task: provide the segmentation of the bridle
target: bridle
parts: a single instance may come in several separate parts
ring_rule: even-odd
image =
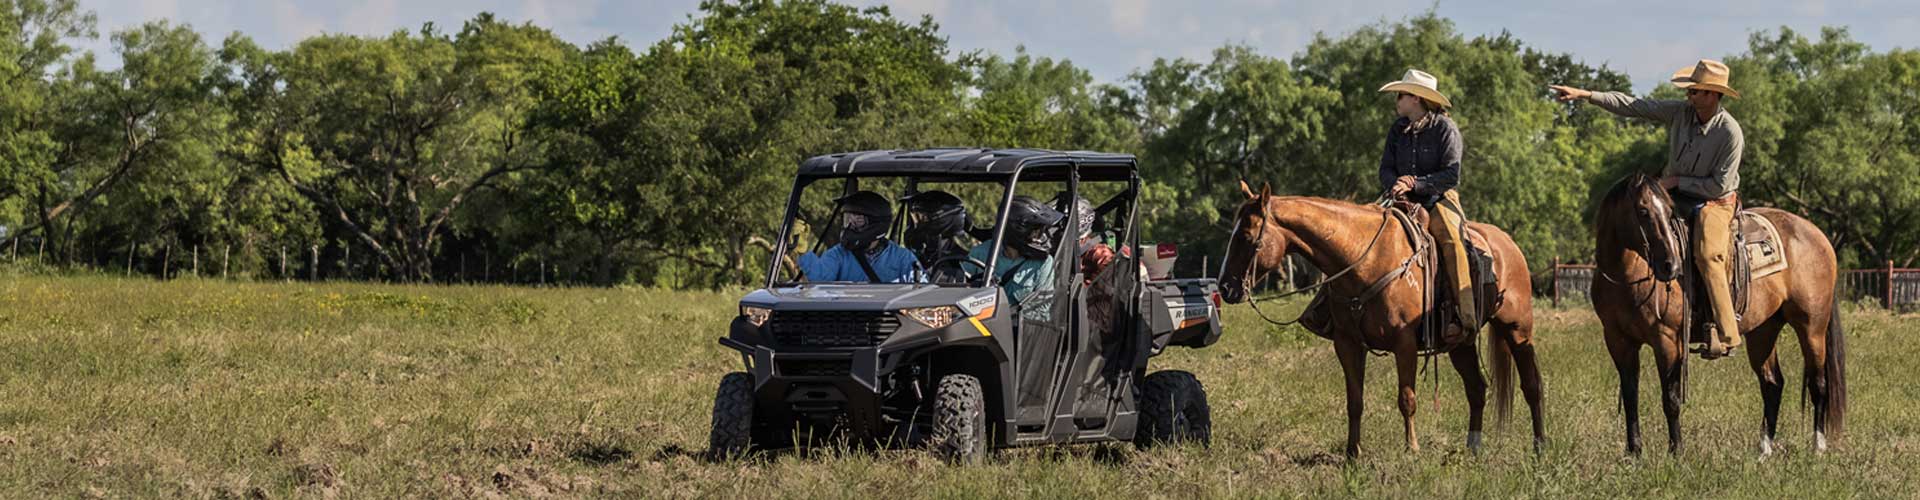
[[[1250,258],[1257,261],[1250,262],[1242,276],[1241,288],[1249,304],[1263,320],[1277,326],[1286,326],[1298,324],[1309,311],[1304,311],[1291,321],[1277,321],[1268,316],[1258,305],[1261,298],[1252,294],[1252,287],[1271,270],[1266,273],[1257,273],[1259,253],[1263,248],[1267,230],[1273,223],[1266,196],[1259,200],[1261,207],[1261,227],[1252,242],[1252,249],[1254,253]],[[1264,300],[1276,300],[1311,291],[1320,289],[1350,273],[1366,260],[1380,239],[1392,218],[1391,212],[1383,212],[1381,224],[1366,247],[1351,265],[1313,284],[1266,298]],[[1353,298],[1349,305],[1357,310],[1362,307],[1371,294]],[[1232,255],[1233,238],[1229,238],[1228,255]],[[1411,263],[1415,257],[1410,257],[1403,267]]]

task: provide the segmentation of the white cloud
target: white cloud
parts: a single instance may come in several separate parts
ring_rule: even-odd
[[[1109,11],[1109,17],[1113,30],[1121,35],[1139,35],[1146,31],[1147,22],[1149,15],[1149,7],[1148,0],[1112,0],[1108,3]]]
[[[398,0],[361,0],[357,4],[342,10],[347,15],[334,21],[345,33],[376,36],[388,34],[398,29],[407,28],[418,24],[419,20],[402,20],[398,18]]]
[[[1744,51],[1748,32],[1787,25],[1814,35],[1825,25],[1849,25],[1856,38],[1879,50],[1917,46],[1913,33],[1920,31],[1920,2],[1909,0],[1703,0],[1675,5],[1671,0],[1619,0],[1615,6],[1572,13],[1553,3],[1363,0],[840,0],[863,6],[889,4],[897,18],[911,22],[931,14],[956,53],[977,50],[1006,54],[1022,44],[1037,56],[1069,59],[1102,80],[1116,80],[1155,58],[1185,57],[1206,60],[1212,50],[1226,43],[1245,43],[1268,55],[1287,58],[1305,48],[1317,31],[1337,36],[1383,20],[1398,21],[1436,8],[1469,37],[1509,30],[1527,44],[1546,51],[1570,53],[1593,64],[1605,62],[1632,75],[1637,90],[1645,91],[1674,68],[1701,57],[1722,57]],[[695,11],[695,0],[82,0],[82,7],[99,13],[102,35],[162,16],[187,23],[214,41],[237,30],[272,48],[286,48],[300,39],[326,32],[381,35],[431,22],[451,31],[480,11],[493,11],[512,20],[534,22],[577,44],[617,35],[631,45],[646,47]],[[103,67],[117,66],[104,39],[75,43],[100,55]]]
[[[951,5],[950,0],[900,0],[889,2],[869,0],[868,4],[887,4],[894,15],[899,18],[910,21],[916,21],[923,16],[932,16],[938,21],[947,19]]]
[[[234,28],[265,43],[269,47],[290,45],[301,39],[320,34],[326,29],[321,19],[305,12],[291,0],[270,0],[271,24],[265,34],[241,25]]]

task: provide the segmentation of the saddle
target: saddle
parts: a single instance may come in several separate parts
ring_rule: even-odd
[[[1404,201],[1392,204],[1387,208],[1414,248],[1415,255],[1408,265],[1398,269],[1379,279],[1360,296],[1357,303],[1365,303],[1392,281],[1409,278],[1431,285],[1421,287],[1428,294],[1425,318],[1444,318],[1444,322],[1424,324],[1420,329],[1419,350],[1424,355],[1446,351],[1472,340],[1473,336],[1501,304],[1503,298],[1492,255],[1487,249],[1493,248],[1484,235],[1470,228],[1462,234],[1467,248],[1472,291],[1476,298],[1476,317],[1480,319],[1480,325],[1460,325],[1456,309],[1457,298],[1449,276],[1439,272],[1440,257],[1431,234],[1425,229],[1431,215],[1420,205]],[[1329,294],[1316,294],[1301,319],[1301,325],[1322,338],[1333,339],[1334,302],[1329,300]]]
[[[1735,318],[1744,317],[1750,304],[1749,290],[1753,281],[1784,272],[1789,266],[1784,251],[1784,241],[1773,222],[1762,215],[1737,205],[1735,218],[1726,230],[1732,234],[1729,256],[1729,292],[1733,299]],[[1707,288],[1698,276],[1705,272],[1696,265],[1695,252],[1690,237],[1677,237],[1686,265],[1681,266],[1683,273],[1681,280],[1692,318],[1712,318],[1711,302]],[[1706,343],[1713,321],[1689,320],[1690,342]],[[1676,215],[1674,227],[1683,235],[1690,235],[1692,220]]]
[[[1460,289],[1447,274],[1440,272],[1441,258],[1431,234],[1426,228],[1432,221],[1431,214],[1421,205],[1400,200],[1389,207],[1416,248],[1423,267],[1428,270],[1424,280],[1431,285],[1423,288],[1429,295],[1427,302],[1430,306],[1425,318],[1445,318],[1443,323],[1423,326],[1420,347],[1423,352],[1440,352],[1470,341],[1501,304],[1503,296],[1491,252],[1492,245],[1482,233],[1469,227],[1463,228],[1462,237],[1466,250],[1471,283],[1466,287],[1474,294],[1476,307],[1475,316],[1480,322],[1475,325],[1462,325],[1456,312],[1458,299],[1456,291]]]

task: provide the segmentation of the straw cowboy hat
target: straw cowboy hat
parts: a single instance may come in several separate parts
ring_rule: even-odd
[[[1415,95],[1423,99],[1449,109],[1453,107],[1449,99],[1437,90],[1437,78],[1430,74],[1416,69],[1409,69],[1400,80],[1389,83],[1380,88],[1379,92],[1388,93],[1403,92]]]
[[[1671,83],[1681,89],[1696,89],[1717,92],[1735,98],[1740,98],[1740,94],[1729,86],[1730,70],[1728,66],[1717,60],[1701,59],[1696,65],[1680,69],[1673,74]]]

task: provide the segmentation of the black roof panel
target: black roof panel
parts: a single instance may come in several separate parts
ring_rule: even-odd
[[[817,156],[801,162],[798,175],[805,177],[878,176],[899,175],[926,176],[1010,176],[1031,164],[1079,162],[1083,178],[1091,180],[1124,180],[1132,177],[1136,166],[1134,155],[1083,151],[1059,151],[1028,149],[937,148],[918,150],[889,150],[854,152]]]

